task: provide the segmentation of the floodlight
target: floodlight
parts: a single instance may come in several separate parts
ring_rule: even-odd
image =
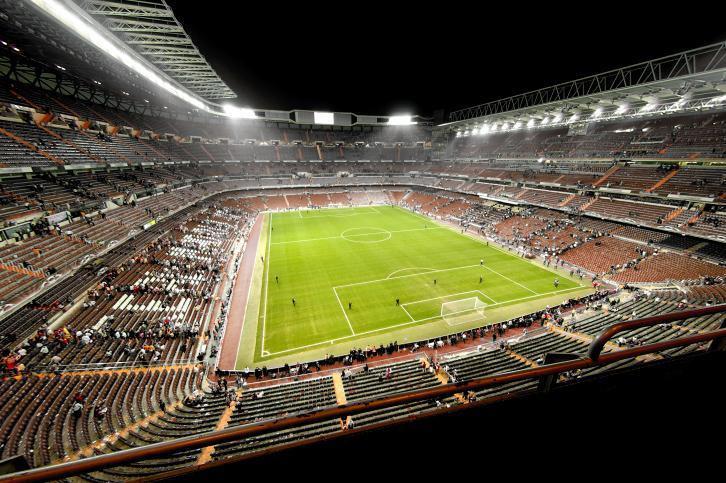
[[[35,5],[77,35],[126,67],[175,96],[199,108],[211,111],[211,108],[200,99],[188,92],[175,86],[139,60],[118,46],[117,43],[84,19],[79,16],[58,0],[29,0]],[[15,47],[14,50],[20,51]]]
[[[412,115],[395,115],[389,117],[388,121],[388,125],[397,125],[399,126],[416,124],[412,120]]]
[[[713,106],[713,105],[726,103],[726,95],[724,95],[717,97],[713,98],[706,103],[706,106]]]
[[[234,106],[230,104],[224,104],[223,106],[224,114],[231,118],[246,119],[253,119],[257,117],[253,109],[247,108],[242,108]]]
[[[334,113],[330,112],[314,112],[314,124],[323,125],[334,125]]]

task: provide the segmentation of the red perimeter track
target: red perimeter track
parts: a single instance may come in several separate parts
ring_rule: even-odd
[[[242,258],[231,297],[226,329],[222,343],[221,353],[219,357],[219,368],[223,370],[234,370],[235,368],[244,321],[246,307],[257,253],[257,249],[260,238],[263,215],[258,215],[250,234]]]

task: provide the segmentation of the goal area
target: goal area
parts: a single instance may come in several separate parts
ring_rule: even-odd
[[[477,297],[470,297],[468,298],[445,302],[441,304],[441,317],[448,325],[458,325],[482,320],[485,316],[485,309],[487,304],[483,302]]]

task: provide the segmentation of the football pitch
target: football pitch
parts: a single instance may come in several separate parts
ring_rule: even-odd
[[[289,363],[324,357],[328,353],[344,354],[354,347],[385,344],[395,340],[402,343],[440,336],[518,316],[592,291],[585,282],[569,278],[563,270],[553,271],[458,230],[402,208],[389,206],[367,206],[352,208],[305,210],[264,214],[260,241],[238,353],[237,366]]]

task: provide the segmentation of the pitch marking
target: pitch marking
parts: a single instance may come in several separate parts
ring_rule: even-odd
[[[425,270],[425,272],[419,272],[419,274],[427,273],[431,271],[435,271],[437,269],[432,268],[420,267],[412,267],[408,268],[404,268],[396,270],[395,271],[390,273],[385,279],[396,278],[392,276],[397,273],[412,270]]]
[[[297,243],[301,243],[319,241],[325,240],[342,239],[347,239],[338,234],[337,236],[324,237],[308,239],[295,240],[276,242],[272,243],[272,245],[277,245]],[[432,227],[430,228],[422,228],[399,230],[385,230],[387,231],[392,234],[398,233],[402,233],[427,230],[446,229],[445,227]],[[351,235],[346,235],[347,238],[353,237],[370,235],[372,233],[365,233],[367,234]],[[384,230],[380,228],[372,228],[378,230]]]
[[[268,244],[265,253],[266,258],[265,263],[265,299],[262,329],[262,338],[261,349],[262,353],[266,352],[264,348],[265,341],[266,327],[266,319],[268,300],[269,267],[270,249],[271,240],[272,232],[272,219],[273,215],[271,214],[269,215],[268,238]]]
[[[338,295],[335,287],[333,287],[333,290],[336,298],[342,311],[346,321],[353,335],[356,335],[348,316]]]
[[[273,356],[301,350],[337,342],[353,338],[410,325],[435,319],[440,319],[440,316],[436,316],[422,319],[415,319],[411,321],[362,332],[358,332],[355,336],[347,336],[335,338],[320,342],[301,346],[276,352],[271,352],[270,355]],[[582,287],[572,287],[574,288],[565,289],[506,301],[495,304],[488,305],[487,308],[540,297],[553,295],[572,291],[584,288]]]

